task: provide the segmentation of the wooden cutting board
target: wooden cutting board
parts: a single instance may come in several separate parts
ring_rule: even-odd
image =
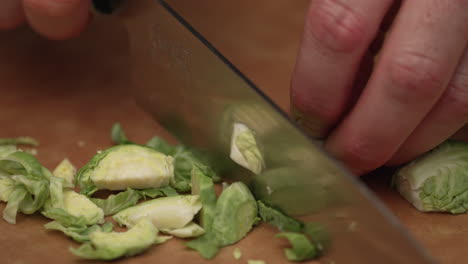
[[[143,143],[153,135],[168,136],[149,116],[136,106],[127,93],[132,86],[128,71],[129,57],[126,32],[122,26],[111,19],[98,16],[87,31],[78,39],[56,42],[46,40],[36,35],[26,27],[12,32],[0,33],[0,137],[33,136],[40,140],[38,158],[47,168],[53,168],[66,156],[78,167],[83,166],[96,151],[111,146],[109,131],[115,121],[121,122],[131,139]],[[289,108],[288,87],[299,43],[307,1],[278,0],[273,4],[262,1],[235,1],[231,3],[204,0],[197,3],[197,8],[192,8],[194,18],[201,15],[209,3],[219,10],[208,20],[198,20],[197,27],[230,59],[284,109]],[[424,214],[418,212],[396,194],[389,184],[391,170],[380,170],[364,178],[370,187],[435,257],[443,263],[460,263],[464,261],[465,245],[468,245],[468,215]],[[88,263],[72,256],[67,249],[78,245],[57,232],[48,232],[41,226],[49,221],[39,215],[27,216],[19,215],[17,224],[12,226],[0,220],[0,263]],[[281,249],[288,245],[284,241],[273,239],[276,229],[263,225],[255,230],[237,246],[227,248],[215,259],[215,263],[246,263],[246,259],[262,259],[270,263],[286,263]],[[186,250],[180,240],[175,240],[153,248],[146,254],[118,262],[121,263],[188,263],[211,263],[200,258],[196,252]],[[234,247],[242,248],[243,258],[236,262],[231,255]],[[179,1],[190,8],[194,1]]]

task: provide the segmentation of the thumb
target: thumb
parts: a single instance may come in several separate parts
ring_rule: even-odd
[[[23,0],[23,4],[26,17],[31,27],[44,36],[55,40],[59,40],[71,38],[79,35],[88,23],[90,16],[91,0]]]

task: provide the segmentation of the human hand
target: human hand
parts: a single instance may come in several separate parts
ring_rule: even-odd
[[[27,22],[33,29],[42,35],[51,39],[59,40],[71,38],[77,36],[85,27],[88,23],[90,16],[91,0],[0,0],[0,30],[6,30],[15,28]]]
[[[361,175],[385,164],[394,165],[404,163],[429,150],[449,138],[468,123],[468,0],[419,0],[403,1],[394,6],[395,0],[312,0],[308,13],[301,47],[291,87],[291,98],[295,117],[312,135],[325,138],[325,147],[355,173]],[[375,62],[373,56],[380,45],[379,55]],[[387,19],[395,17],[390,28]],[[381,38],[389,27],[385,39]]]

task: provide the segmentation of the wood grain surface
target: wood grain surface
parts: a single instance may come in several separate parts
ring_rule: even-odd
[[[138,142],[144,142],[155,134],[167,137],[167,133],[152,120],[147,114],[137,107],[128,94],[132,84],[128,70],[129,55],[126,32],[123,26],[112,18],[96,16],[89,29],[77,39],[57,42],[45,40],[25,27],[14,31],[0,33],[0,137],[32,136],[41,141],[38,158],[47,168],[53,168],[66,156],[78,167],[82,166],[99,150],[111,145],[109,131],[111,124],[119,120],[128,132],[128,136]],[[177,3],[191,11],[190,18],[198,29],[242,71],[270,96],[282,109],[289,109],[288,89],[302,30],[302,25],[308,1],[301,0],[251,1],[197,1],[181,0]],[[468,215],[424,214],[415,210],[390,188],[391,169],[381,169],[364,178],[365,182],[408,228],[413,235],[442,263],[463,263],[468,242]],[[41,226],[49,221],[39,215],[27,216],[19,215],[17,224],[12,226],[0,220],[0,263],[88,263],[72,256],[67,247],[78,245],[57,232],[48,232]],[[286,246],[284,241],[273,239],[274,229],[266,225],[256,229],[236,247],[242,248],[243,256],[241,261],[235,261],[232,256],[233,246],[223,250],[213,263],[246,263],[247,259],[264,259],[268,263],[286,263],[281,249]],[[118,261],[118,263],[211,263],[200,258],[197,253],[186,249],[180,241],[174,240],[163,245],[155,247],[138,257]]]

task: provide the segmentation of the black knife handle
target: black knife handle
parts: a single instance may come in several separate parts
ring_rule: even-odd
[[[93,6],[96,11],[103,14],[111,14],[118,9],[120,5],[123,0],[92,0]],[[137,1],[139,0],[135,0]]]

